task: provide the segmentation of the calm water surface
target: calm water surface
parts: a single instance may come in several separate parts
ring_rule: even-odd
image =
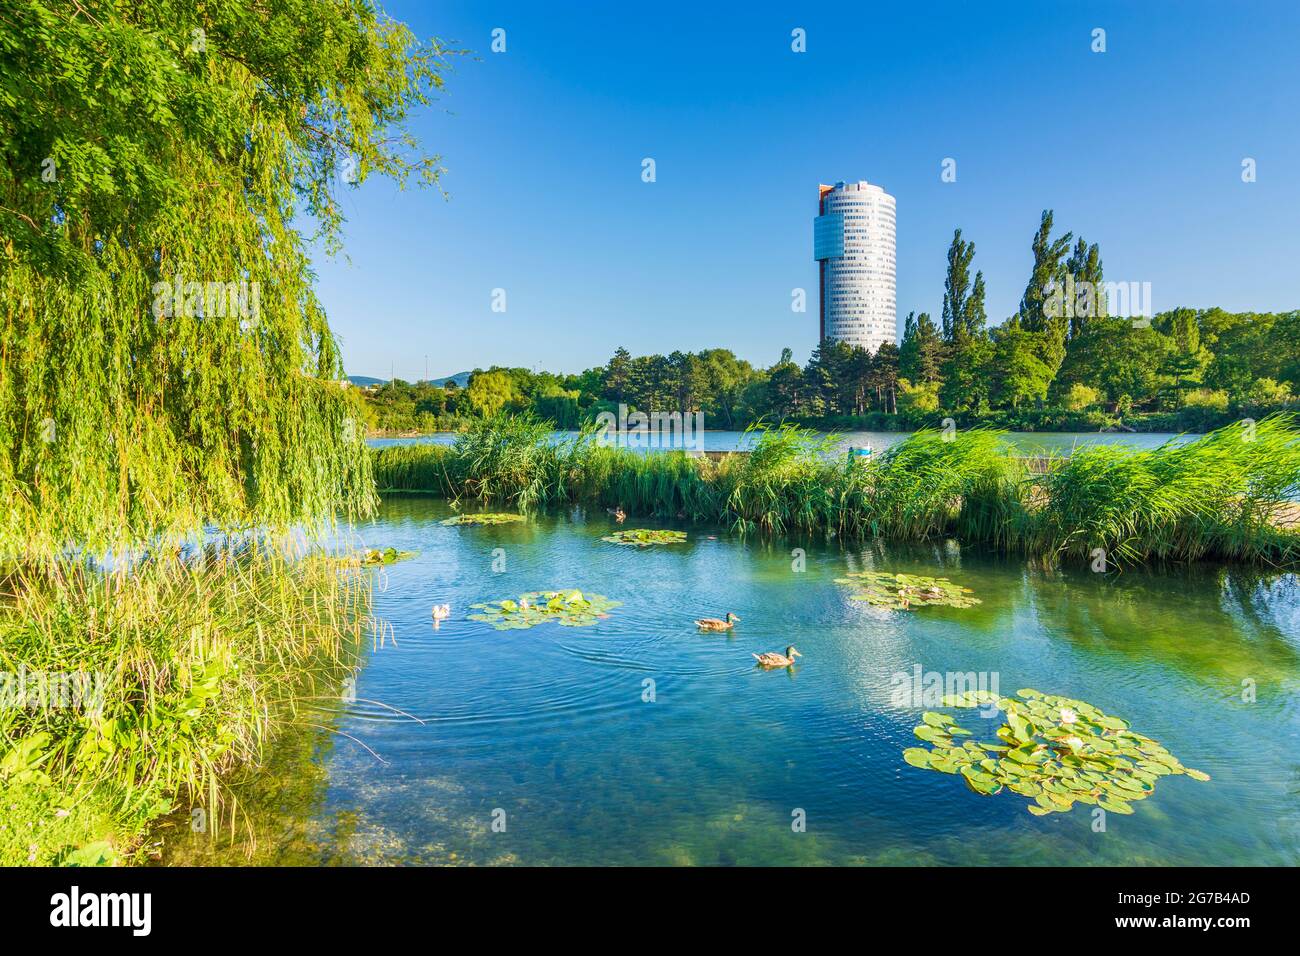
[[[1300,861],[1300,713],[1300,589],[1294,576],[1184,568],[1107,575],[1032,570],[1021,561],[946,546],[842,546],[834,540],[742,540],[721,529],[690,525],[687,544],[635,550],[601,542],[612,526],[604,512],[544,515],[521,527],[445,527],[446,503],[414,495],[388,499],[379,520],[361,531],[365,544],[421,552],[380,574],[374,611],[390,628],[365,657],[352,703],[329,706],[279,743],[268,766],[240,787],[254,840],[193,835],[180,821],[162,831],[166,862],[505,864],[1295,864]],[[1083,699],[1134,724],[1213,780],[1165,777],[1132,816],[1108,815],[1105,832],[1094,832],[1089,808],[1034,818],[1017,795],[977,796],[956,777],[911,768],[901,760],[922,709],[891,704],[892,678],[919,663],[926,672],[996,672],[1003,694],[1026,687]],[[604,594],[624,603],[595,627],[500,631],[465,618],[472,603],[564,586]],[[946,575],[973,589],[984,603],[974,608],[883,612],[850,602],[835,576],[869,567]],[[796,671],[757,671],[750,655],[794,643],[805,655]],[[744,619],[729,636],[699,634],[691,621],[730,611]],[[453,618],[433,628],[430,606],[449,601]],[[983,738],[1001,722],[969,717],[966,724]],[[792,571],[793,548],[806,550],[806,571]],[[792,832],[792,813],[806,813],[807,832]],[[507,566],[492,572],[495,548]]]

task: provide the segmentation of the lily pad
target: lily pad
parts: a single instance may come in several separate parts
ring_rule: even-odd
[[[512,513],[475,513],[458,515],[442,521],[441,524],[450,526],[459,525],[499,525],[527,521],[526,516]]]
[[[926,606],[942,606],[965,608],[981,603],[979,599],[970,596],[972,590],[953,583],[947,579],[928,576],[871,571],[848,572],[845,577],[835,579],[836,583],[856,587],[858,592],[850,595],[849,599],[892,610],[909,610]]]
[[[413,557],[419,552],[407,551],[401,551],[391,547],[383,549],[368,549],[360,554],[359,559],[361,564],[366,566],[377,565],[390,565]]]
[[[646,547],[657,544],[671,544],[684,543],[687,539],[687,532],[668,530],[630,529],[621,531],[602,537],[602,541],[623,545]]]
[[[926,769],[931,768],[933,760],[932,752],[924,748],[915,747],[903,750],[903,758],[909,764],[916,767]]]
[[[943,697],[943,707],[968,708],[993,703],[1006,717],[994,734],[1003,744],[972,740],[957,745],[952,735],[969,735],[968,731],[942,712],[928,711],[922,714],[923,723],[914,729],[915,736],[931,743],[934,749],[908,748],[903,757],[910,766],[950,773],[959,772],[971,790],[982,795],[994,795],[1004,788],[1029,800],[1028,811],[1038,816],[1071,810],[1076,803],[1096,806],[1124,816],[1135,812],[1132,804],[1153,794],[1160,778],[1181,774],[1203,781],[1211,779],[1206,773],[1185,767],[1157,741],[1131,730],[1128,721],[1106,714],[1089,703],[1027,689],[1010,698],[979,691]]]
[[[572,587],[560,590],[528,592],[516,598],[470,605],[477,613],[469,615],[469,619],[492,624],[498,630],[525,629],[553,621],[563,626],[590,626],[609,616],[608,612],[622,603],[600,595],[586,594]]]

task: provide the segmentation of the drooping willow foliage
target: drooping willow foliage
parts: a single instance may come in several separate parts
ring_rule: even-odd
[[[373,486],[359,407],[344,384],[338,349],[313,288],[306,247],[310,238],[339,247],[340,191],[376,172],[403,182],[437,183],[438,159],[420,153],[403,126],[410,108],[428,101],[443,82],[444,50],[423,42],[361,0],[217,0],[200,4],[155,0],[7,0],[0,19],[0,556],[34,559],[76,548],[97,552],[189,534],[206,525],[223,529],[278,528],[340,514],[362,516],[373,508]],[[299,232],[310,221],[314,237]]]

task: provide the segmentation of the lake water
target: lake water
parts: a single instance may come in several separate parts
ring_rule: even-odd
[[[1086,444],[1120,444],[1140,448],[1154,448],[1170,441],[1185,442],[1201,436],[1197,435],[1165,433],[1035,433],[1013,432],[1006,435],[1009,441],[1027,454],[1046,452],[1068,454],[1073,448]],[[851,431],[838,433],[841,448],[868,446],[878,452],[909,437],[910,432],[881,432]],[[723,452],[750,449],[758,439],[759,432],[707,431],[703,433],[703,450]],[[458,434],[447,432],[408,438],[371,438],[368,443],[373,447],[413,444],[453,444]],[[556,432],[553,437],[560,439],[575,436],[575,432]]]
[[[426,496],[389,497],[378,520],[360,531],[365,545],[420,551],[417,557],[378,572],[374,612],[392,629],[365,655],[353,702],[325,706],[280,741],[267,765],[238,790],[256,841],[190,833],[183,814],[161,831],[167,863],[659,864],[1295,864],[1300,861],[1300,590],[1295,576],[1200,567],[1102,574],[1034,570],[1018,559],[980,554],[951,543],[917,547],[841,545],[835,541],[741,539],[720,528],[690,526],[687,544],[630,549],[600,541],[615,527],[604,513],[551,513],[511,527],[444,527],[448,505]],[[1130,722],[1213,780],[1165,776],[1132,816],[1107,815],[1105,832],[1095,832],[1090,806],[1038,819],[1014,793],[980,797],[953,776],[913,768],[900,759],[923,710],[893,701],[893,680],[919,663],[925,672],[996,673],[1002,694],[1026,687],[1081,699]],[[593,627],[500,631],[466,618],[470,604],[552,588],[577,588],[624,602]],[[984,603],[965,610],[937,607],[890,613],[851,602],[833,579],[848,570],[872,568],[945,575],[972,589]],[[790,643],[804,654],[796,670],[757,670],[751,652],[783,650]],[[729,635],[699,633],[692,620],[731,611],[743,618]],[[958,712],[981,738],[1001,723]],[[434,629],[429,607],[447,601],[453,616]],[[805,549],[806,570],[792,570],[794,548]],[[802,813],[806,832],[791,829]]]

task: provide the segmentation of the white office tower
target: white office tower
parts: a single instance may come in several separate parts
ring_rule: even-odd
[[[878,186],[863,182],[819,186],[819,213],[814,222],[814,257],[819,263],[820,340],[832,339],[863,347],[873,354],[885,342],[897,343],[896,278],[896,240],[895,199]]]

